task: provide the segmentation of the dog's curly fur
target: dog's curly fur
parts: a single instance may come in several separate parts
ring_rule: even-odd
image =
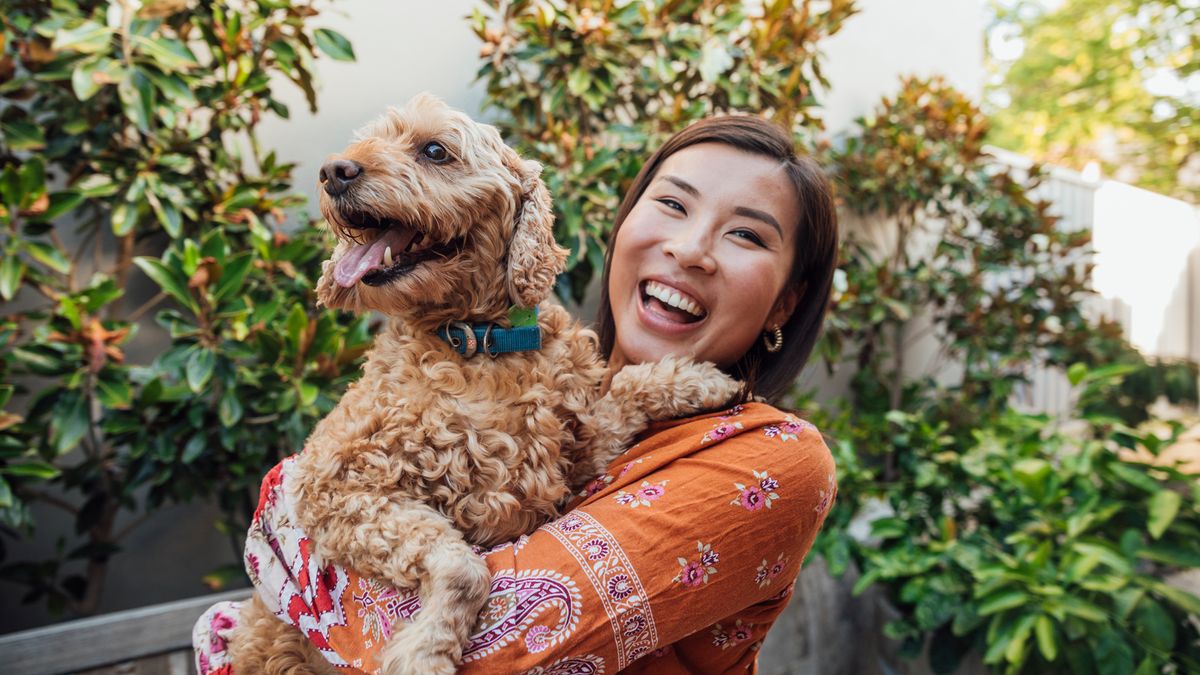
[[[498,132],[424,94],[368,126],[340,158],[362,167],[349,189],[335,197],[322,193],[321,206],[339,241],[317,287],[320,303],[357,312],[378,311],[390,318],[369,355],[362,376],[310,436],[288,496],[319,557],[404,588],[419,588],[424,608],[411,624],[398,624],[381,657],[385,673],[452,673],[490,588],[489,569],[470,547],[509,541],[551,519],[573,489],[605,468],[650,420],[671,418],[722,405],[737,392],[738,384],[712,366],[675,358],[623,368],[600,396],[606,370],[593,333],[578,326],[560,306],[546,302],[567,253],[553,242],[551,205],[537,162],[523,161],[502,142]],[[351,213],[367,213],[411,226],[447,252],[381,284],[338,285],[333,274],[337,261],[370,233],[353,226]],[[333,672],[301,634],[269,613],[257,598],[246,604],[230,652],[239,673]],[[434,333],[449,321],[503,324],[512,305],[539,306],[543,345],[539,351],[464,358]],[[421,151],[431,140],[443,145],[452,159],[434,164]]]

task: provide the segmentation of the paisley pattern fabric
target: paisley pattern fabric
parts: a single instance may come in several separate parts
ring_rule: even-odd
[[[678,673],[753,671],[763,636],[786,605],[803,560],[835,499],[836,481],[832,457],[814,425],[764,404],[749,404],[718,413],[655,425],[569,505],[567,514],[517,541],[479,552],[493,572],[491,592],[464,655],[460,673],[598,674],[619,672]],[[377,657],[396,622],[409,620],[421,608],[418,595],[316,560],[311,541],[295,526],[286,491],[292,460],[285,460],[266,476],[247,544],[246,564],[257,591],[278,618],[300,629],[330,662],[346,673],[378,673]],[[195,627],[194,642],[200,674],[233,675],[224,647],[237,616],[235,605],[210,609]]]

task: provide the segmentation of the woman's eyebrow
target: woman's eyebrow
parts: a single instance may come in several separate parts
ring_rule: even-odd
[[[775,229],[781,238],[784,238],[781,226],[775,218],[766,212],[748,207],[743,206],[735,207],[735,214],[759,220],[765,223]]]
[[[672,183],[692,196],[698,198],[700,194],[699,190],[694,186],[682,179],[672,175],[663,175],[661,178]]]
[[[767,212],[752,208],[743,206],[735,207],[735,214],[759,220],[775,229],[782,239],[784,237],[781,226],[775,218]],[[694,197],[698,198],[700,194],[699,190],[694,186],[686,181],[674,175],[663,175],[661,179],[670,182]]]

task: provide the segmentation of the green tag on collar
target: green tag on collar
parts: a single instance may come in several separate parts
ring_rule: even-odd
[[[509,309],[508,317],[510,324],[513,328],[537,325],[537,308],[525,308],[514,306]]]

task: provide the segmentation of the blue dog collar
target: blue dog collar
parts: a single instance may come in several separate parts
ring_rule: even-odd
[[[504,353],[539,350],[541,346],[541,332],[536,320],[532,325],[505,328],[492,324],[469,324],[465,322],[451,322],[437,331],[437,335],[459,353],[468,358],[478,353],[484,353],[494,358]]]

